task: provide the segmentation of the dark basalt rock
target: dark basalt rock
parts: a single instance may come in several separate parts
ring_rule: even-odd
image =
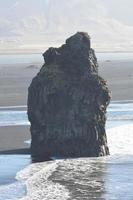
[[[40,71],[33,80],[29,88],[28,99],[28,117],[31,124],[31,152],[33,161],[39,161],[50,160],[51,157],[78,157],[103,156],[109,154],[109,150],[107,145],[106,132],[105,133],[106,109],[110,99],[110,94],[105,81],[98,75],[98,66],[96,57],[93,49],[90,48],[90,38],[87,33],[79,32],[67,39],[65,44],[59,48],[50,48],[43,54],[45,62]]]

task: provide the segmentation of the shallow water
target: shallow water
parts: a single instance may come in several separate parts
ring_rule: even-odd
[[[26,113],[28,112],[24,111],[16,110],[17,111],[11,110],[0,110],[0,126],[7,126],[22,125],[29,125],[28,118],[27,120],[27,115]]]
[[[26,188],[24,183],[20,181],[20,182],[15,179],[16,173],[20,170],[25,167],[29,164],[30,164],[30,155],[0,155],[0,200],[15,200],[19,198],[20,198],[25,195]]]
[[[14,106],[0,107],[0,126],[5,126],[24,125],[28,125],[30,124],[28,120],[26,108],[26,106],[24,105],[20,106]],[[131,100],[129,104],[129,102],[121,102],[123,103],[116,102],[112,102],[109,106],[107,110],[107,120],[108,118],[107,125],[111,126],[111,122],[109,121],[113,121],[113,125],[114,123],[119,125],[120,124],[124,122],[122,121],[126,121],[126,123],[131,122],[133,119],[133,103]],[[20,109],[24,108],[23,109],[23,110]]]
[[[108,143],[111,155],[106,157],[96,158],[89,158],[67,159],[58,159],[54,161],[31,164],[23,170],[17,173],[16,179],[19,180],[17,186],[10,184],[6,185],[8,187],[4,189],[4,195],[1,200],[7,200],[7,194],[13,200],[18,198],[17,194],[24,194],[24,183],[26,183],[27,189],[27,196],[23,196],[23,200],[54,200],[52,199],[61,200],[82,200],[87,199],[91,200],[95,199],[100,200],[133,200],[133,194],[132,190],[133,186],[133,147],[133,102],[123,101],[125,102],[112,102],[109,107],[107,114],[108,118],[106,127],[107,131]],[[12,115],[11,119],[12,118],[20,123],[21,119],[23,120],[23,118],[18,119]],[[25,115],[22,111],[22,115],[26,122],[26,112]],[[3,191],[1,190],[2,186],[0,188],[0,196],[3,195]],[[7,165],[7,169],[9,167],[5,161],[5,166]],[[9,112],[8,107],[5,111]]]

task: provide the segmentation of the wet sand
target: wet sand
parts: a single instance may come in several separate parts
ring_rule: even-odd
[[[99,70],[100,75],[106,80],[107,80],[108,85],[112,93],[112,100],[133,100],[133,61],[111,61],[109,62],[102,62],[98,65],[100,65]]]
[[[41,65],[34,66],[30,66],[30,64],[21,64],[17,65],[0,65],[0,106],[9,106],[26,105],[27,101],[28,87],[32,79],[37,73],[39,70]],[[132,100],[133,98],[133,61],[108,61],[103,62],[99,62],[99,74],[107,80],[109,87],[112,92],[112,100]]]
[[[9,106],[26,105],[27,103],[27,101],[28,87],[32,79],[39,70],[40,69],[40,65],[39,64],[36,66],[28,64],[20,64],[18,65],[0,65],[0,106]]]
[[[29,154],[30,152],[29,148],[29,144],[28,144],[24,142],[30,139],[30,135],[29,126],[8,126],[6,127],[0,127],[0,154]]]
[[[20,65],[8,65],[0,66],[0,106],[9,106],[26,105],[27,99],[28,87],[33,77],[36,75],[40,68],[40,65],[36,66],[31,66],[28,64],[22,64]],[[99,73],[103,78],[107,80],[109,87],[112,92],[112,100],[133,100],[133,61],[108,61],[103,62],[99,62]],[[23,126],[10,126],[8,127],[0,127],[0,154],[15,154],[19,153],[24,154],[30,152],[29,145],[24,143],[24,141],[30,139],[29,127]]]

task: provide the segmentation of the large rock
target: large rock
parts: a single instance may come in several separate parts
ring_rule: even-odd
[[[110,94],[105,81],[98,74],[98,66],[96,57],[93,49],[90,48],[90,38],[87,33],[79,32],[67,39],[65,44],[59,48],[50,48],[43,54],[45,62],[40,71],[33,80],[29,88],[28,101],[28,117],[31,124],[31,152],[33,161],[39,161],[48,160],[52,157],[79,157],[102,156],[109,154],[109,150],[107,145],[106,132],[105,133],[106,109],[110,99]]]

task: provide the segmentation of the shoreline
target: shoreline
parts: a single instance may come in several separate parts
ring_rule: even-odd
[[[0,155],[4,155],[23,154],[30,155],[30,143],[26,142],[26,141],[30,140],[31,136],[30,130],[30,126],[28,124],[20,125],[22,124],[14,125],[15,124],[11,125],[0,126]],[[3,110],[1,106],[0,111],[12,112],[18,110],[23,112],[23,109],[26,109],[26,105],[22,105],[18,106],[9,106],[3,107]],[[128,100],[124,99],[126,100],[120,101],[122,100],[112,101],[109,103],[112,104],[108,111],[112,108],[113,104],[117,104],[118,110],[121,107],[118,107],[119,104],[124,104],[129,107],[131,102],[133,105],[133,100]],[[107,125],[107,122],[106,123]]]
[[[30,148],[24,148],[20,149],[8,150],[0,151],[0,156],[3,155],[31,155],[30,150]]]
[[[0,100],[1,98],[0,107],[0,111],[4,111],[11,110],[16,111],[21,110],[25,110],[26,108],[28,92],[28,88],[31,82],[33,77],[37,74],[40,69],[41,65],[37,65],[36,67],[28,67],[31,65],[22,63],[20,64],[14,64],[4,65],[0,64]],[[110,60],[109,62],[103,61],[99,61],[99,75],[103,77],[107,81],[109,89],[112,91],[112,102],[117,103],[122,101],[128,103],[133,102],[133,61],[126,61],[120,60],[114,61]],[[5,154],[10,153],[16,153],[18,152],[22,154],[23,152],[27,153],[28,151],[29,145],[23,142],[30,139],[30,135],[29,126],[18,126],[0,127],[0,154],[3,153]]]
[[[30,148],[28,144],[24,142],[30,139],[30,133],[28,125],[21,125],[19,126],[6,126],[0,127],[0,156],[5,158],[6,162],[3,162],[3,166],[7,167],[7,171],[3,168],[5,175],[2,171],[0,180],[4,182],[4,180],[8,182],[9,185],[15,182],[15,177],[16,173],[25,167],[26,165],[23,165],[24,159],[26,164],[30,164],[30,158],[26,160],[22,157],[30,157]],[[39,67],[37,68],[32,67],[28,68],[27,64],[15,64],[6,66],[0,65],[1,70],[0,75],[0,97],[1,101],[0,106],[0,111],[3,111],[2,107],[5,106],[4,110],[13,110],[13,111],[26,109],[25,108],[27,100],[28,87],[32,79],[37,73],[39,71]],[[99,68],[99,73],[103,78],[107,80],[109,87],[113,94],[112,103],[119,103],[122,101],[128,103],[133,102],[133,61],[125,61],[127,62],[119,61],[112,61],[108,62],[99,62],[100,67]],[[13,166],[17,166],[19,163],[19,168],[15,168],[16,171],[12,171]],[[10,160],[12,161],[13,165],[8,161]],[[16,159],[18,156],[19,160],[17,162]],[[23,192],[25,189],[23,187]],[[124,141],[122,137],[122,141]]]

